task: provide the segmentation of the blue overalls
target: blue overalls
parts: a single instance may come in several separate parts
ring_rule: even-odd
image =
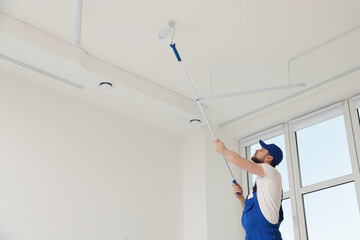
[[[279,230],[279,227],[284,218],[283,217],[283,213],[282,206],[280,206],[279,218],[279,222],[277,224],[273,224],[269,223],[263,215],[260,209],[257,197],[256,184],[253,188],[253,197],[245,201],[245,206],[242,217],[242,224],[246,232],[245,240],[282,240],[281,234]]]

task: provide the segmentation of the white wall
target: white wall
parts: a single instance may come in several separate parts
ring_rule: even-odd
[[[95,239],[128,240],[150,239],[159,240],[182,239],[182,139],[178,137],[100,108],[96,106],[40,86],[34,83],[0,71],[0,239],[17,240]]]
[[[241,210],[240,202],[233,196],[232,189],[232,179],[227,167],[220,155],[215,152],[210,134],[207,128],[205,127],[184,139],[183,150],[183,180],[184,194],[183,198],[184,224],[184,240],[216,240],[220,239],[233,240],[241,239]],[[229,138],[219,129],[215,128],[218,137],[223,140],[228,148],[238,152],[238,141]],[[230,164],[233,173],[238,182],[240,172],[238,168]]]
[[[184,240],[207,240],[207,223],[206,192],[206,187],[205,142],[203,131],[203,129],[200,129],[192,134],[184,138],[183,143],[183,214]]]
[[[222,157],[215,152],[212,138],[209,131],[206,131],[205,138],[206,157],[207,203],[208,240],[216,240],[220,239],[233,240],[237,240],[241,239],[241,233],[242,229],[241,222],[242,208],[238,199],[233,195],[232,182],[232,177]],[[227,134],[220,128],[215,128],[216,136],[223,141],[228,149],[239,152],[239,142],[235,139],[229,138]],[[240,169],[229,162],[229,166],[237,182],[241,184],[240,179]]]
[[[241,206],[232,194],[231,179],[223,159],[214,151],[211,137],[206,126],[194,131],[192,135],[182,138],[132,120],[83,101],[52,90],[16,76],[0,72],[0,235],[0,239],[18,240],[27,239],[45,240],[52,239],[127,239],[186,240],[239,239],[241,235]],[[221,129],[214,129],[230,149],[238,151],[238,142],[227,137]],[[238,168],[231,166],[236,179],[240,181]]]

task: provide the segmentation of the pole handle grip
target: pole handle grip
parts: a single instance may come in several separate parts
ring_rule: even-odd
[[[175,43],[171,44],[170,45],[170,46],[173,50],[176,57],[179,63],[180,61],[181,63],[181,59],[179,54],[176,48]]]
[[[232,182],[237,185],[238,185],[236,181],[237,180],[233,180]],[[239,195],[241,195],[241,193],[239,192],[236,193]]]

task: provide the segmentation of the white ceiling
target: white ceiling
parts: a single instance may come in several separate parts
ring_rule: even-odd
[[[360,1],[356,0],[256,1],[226,0],[222,1],[206,0],[198,1],[190,0],[176,1],[154,0],[107,0],[103,1],[83,0],[81,48],[90,55],[188,98],[194,98],[180,67],[169,46],[171,35],[160,41],[158,34],[164,24],[170,19],[176,22],[175,42],[194,86],[199,96],[283,85],[289,82],[288,62],[292,58],[305,53],[290,62],[291,83],[307,82],[307,87],[213,100],[204,100],[211,122],[229,127],[238,119],[246,118],[254,110],[263,108],[272,103],[276,103],[286,98],[300,101],[306,89],[315,93],[326,80],[360,65],[359,54],[360,29],[356,29],[326,44],[323,43],[360,25]],[[72,35],[72,0],[47,0],[1,0],[0,11],[70,43]],[[86,99],[127,115],[119,106],[116,96],[105,97],[94,90]],[[143,111],[135,106],[131,117],[154,120],[148,123],[161,127],[165,125],[155,117],[162,116],[161,111],[149,112],[136,117],[136,112]],[[181,133],[187,124],[170,124],[165,130]],[[317,46],[319,47],[308,53],[304,52]]]

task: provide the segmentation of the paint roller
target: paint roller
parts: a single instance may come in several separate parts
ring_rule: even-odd
[[[160,39],[164,39],[170,31],[174,28],[175,22],[171,20],[170,20],[166,23],[168,24],[165,24],[159,33],[159,35]]]
[[[175,55],[178,61],[181,65],[182,69],[190,87],[195,97],[195,101],[196,101],[201,112],[205,120],[209,130],[213,138],[213,140],[217,140],[217,138],[209,122],[201,104],[199,97],[198,97],[194,88],[192,84],[185,68],[183,64],[180,56],[176,48],[176,46],[173,42],[175,27],[174,29],[175,23],[175,22],[171,20],[169,20],[164,26],[161,30],[159,34],[160,39],[164,39],[169,33],[172,29],[173,33],[173,34],[170,46],[172,48]],[[223,159],[226,165],[233,180],[232,182],[237,185],[237,183],[232,172],[228,163],[224,157],[222,156]],[[241,195],[240,191],[236,194]]]

